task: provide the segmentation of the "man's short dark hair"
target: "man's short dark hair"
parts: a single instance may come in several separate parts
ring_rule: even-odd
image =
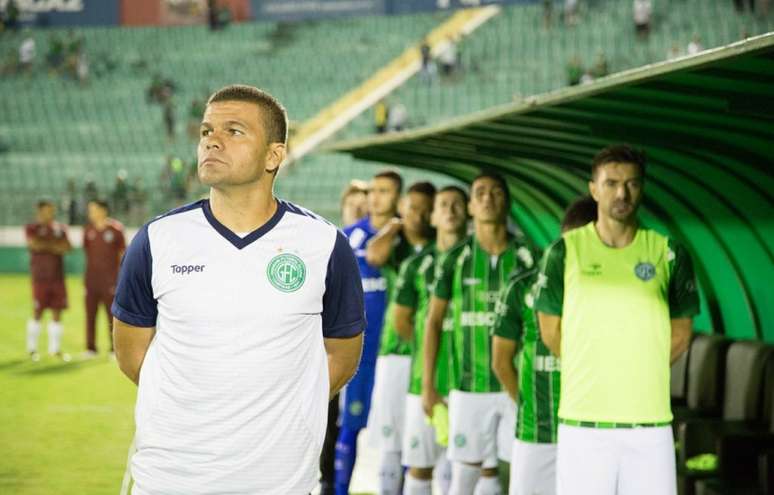
[[[438,194],[446,192],[455,192],[459,194],[462,198],[464,203],[467,204],[469,199],[468,200],[468,195],[466,191],[460,187],[455,185],[449,185],[440,189],[437,193]]]
[[[636,165],[639,169],[641,175],[644,179],[646,166],[646,156],[644,152],[626,144],[619,144],[606,147],[596,154],[592,162],[591,173],[592,181],[596,176],[597,170],[602,166],[611,163],[626,163]]]
[[[53,201],[47,198],[42,198],[37,201],[37,209],[40,209],[49,206],[53,207],[54,205]]]
[[[508,186],[503,176],[496,172],[489,170],[484,170],[479,173],[471,182],[471,191],[473,184],[479,180],[484,178],[488,178],[496,182],[504,191],[506,198],[507,203],[508,203],[510,207],[510,194]]]
[[[109,204],[106,200],[99,198],[95,199],[93,199],[89,201],[89,203],[93,203],[103,209],[109,214],[110,210]]]
[[[597,220],[597,203],[591,196],[587,195],[574,200],[565,211],[564,216],[561,222],[561,231],[564,232],[580,227]]]
[[[410,193],[414,192],[422,194],[427,196],[432,201],[436,193],[436,188],[431,182],[427,181],[419,181],[414,183],[409,187],[407,192]]]
[[[398,192],[401,193],[403,186],[403,180],[401,175],[397,171],[390,169],[386,169],[378,172],[374,175],[374,179],[379,178],[386,178],[391,180],[396,183]]]
[[[252,86],[237,84],[222,87],[210,96],[206,105],[216,102],[231,101],[241,101],[254,103],[260,108],[265,127],[268,143],[287,143],[287,128],[288,126],[286,109],[277,99],[270,94],[262,90]]]

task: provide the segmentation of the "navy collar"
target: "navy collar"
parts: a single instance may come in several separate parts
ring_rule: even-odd
[[[277,210],[269,220],[264,224],[244,237],[240,237],[222,224],[216,219],[211,210],[209,199],[202,200],[202,209],[205,217],[212,227],[223,237],[238,249],[242,249],[260,238],[277,225],[283,216],[286,210],[286,206],[283,201],[277,200]]]

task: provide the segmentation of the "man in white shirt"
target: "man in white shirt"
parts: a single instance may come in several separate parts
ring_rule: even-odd
[[[357,370],[365,325],[362,290],[356,259],[345,237],[331,224],[301,207],[273,198],[273,180],[286,154],[287,118],[284,108],[271,95],[250,86],[225,86],[210,97],[203,118],[198,149],[198,178],[210,188],[210,198],[184,206],[152,220],[139,231],[125,253],[113,306],[116,356],[122,371],[139,386],[136,409],[136,451],[131,462],[135,495],[254,494],[308,494],[316,483],[317,464],[325,432],[328,401]]]

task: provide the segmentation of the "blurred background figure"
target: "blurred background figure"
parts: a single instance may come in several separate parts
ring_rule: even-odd
[[[352,179],[342,193],[341,198],[341,211],[342,225],[346,226],[354,223],[367,215],[367,208],[368,204],[367,200],[368,190],[368,183],[362,180]]]

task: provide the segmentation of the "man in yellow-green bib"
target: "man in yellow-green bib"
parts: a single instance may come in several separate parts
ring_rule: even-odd
[[[546,253],[539,276],[536,303],[542,339],[554,354],[561,357],[562,369],[557,456],[557,494],[632,495],[649,494],[676,495],[675,459],[670,424],[672,419],[669,388],[670,364],[685,351],[689,343],[693,317],[700,309],[692,262],[686,250],[670,238],[640,226],[636,212],[642,200],[646,161],[643,153],[623,144],[602,149],[594,158],[589,189],[598,206],[598,220],[564,234]]]

